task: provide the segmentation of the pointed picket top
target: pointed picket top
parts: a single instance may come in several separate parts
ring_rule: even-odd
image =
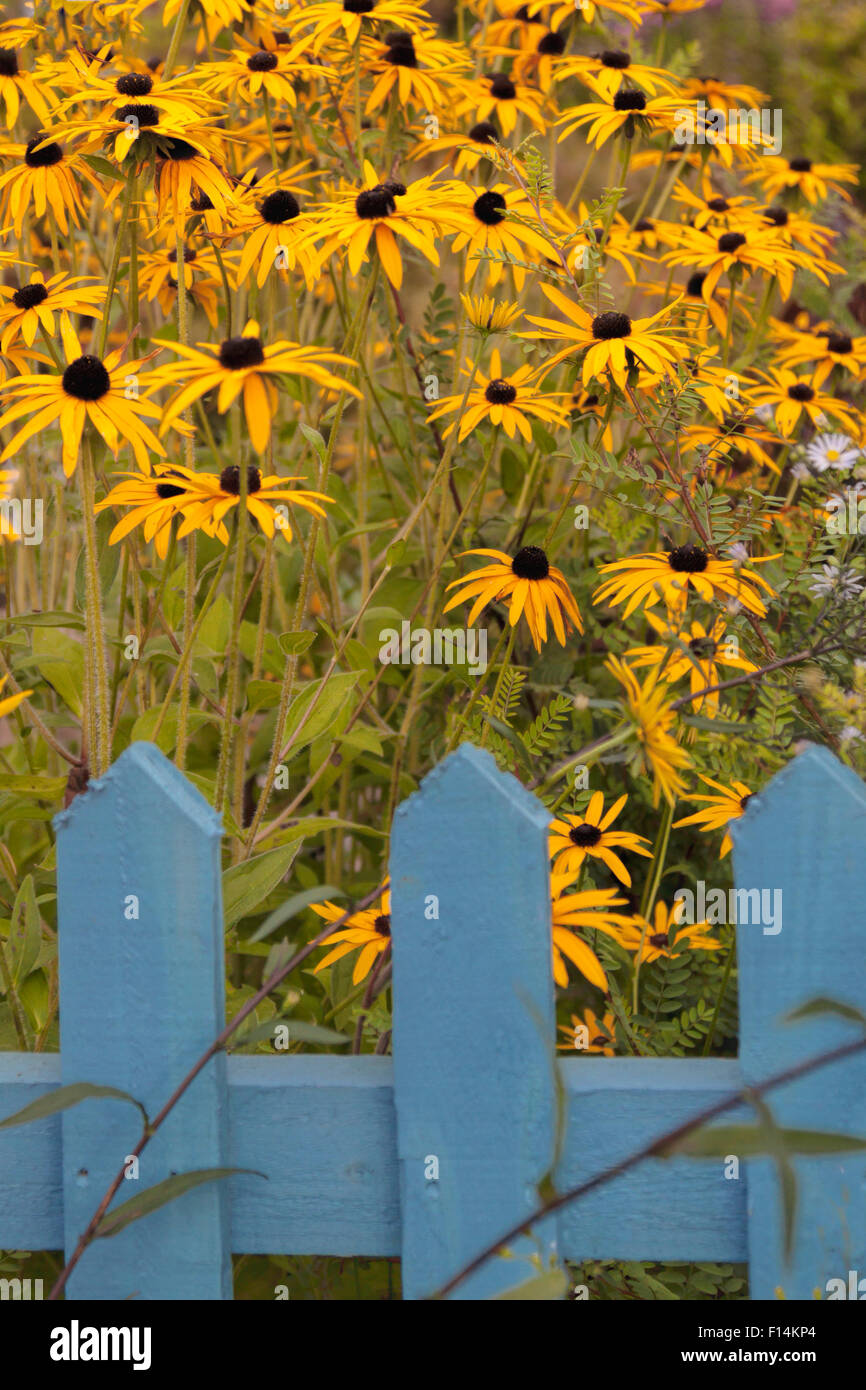
[[[742,819],[731,826],[737,899],[737,940],[740,999],[740,1059],[745,1081],[751,1084],[856,1037],[856,1026],[830,1013],[790,1023],[786,1016],[820,996],[866,1011],[863,920],[863,867],[866,862],[866,785],[826,749],[810,746],[773,778],[749,804]],[[752,1299],[772,1298],[780,1287],[787,1298],[827,1297],[828,1280],[847,1277],[850,1269],[866,1272],[866,1158],[858,1154],[796,1161],[800,1192],[794,1263],[789,1269],[783,1261],[779,1183],[769,1159],[748,1164],[750,1286]],[[767,1097],[779,1124],[862,1135],[866,1132],[866,1058],[862,1055],[812,1075]]]
[[[397,809],[393,826],[391,865],[394,978],[394,1068],[403,1215],[403,1297],[426,1296],[536,1204],[536,1186],[553,1159],[554,1111],[553,1062],[555,1040],[547,834],[551,814],[483,750],[464,744],[424,779],[421,789]],[[492,1261],[457,1292],[459,1297],[481,1299],[528,1279],[533,1271],[523,1259]],[[539,1232],[546,1254],[550,1249],[549,1231]]]
[[[224,832],[220,818],[201,794],[161,751],[155,744],[140,741],[130,744],[102,777],[89,782],[86,792],[74,798],[69,807],[59,812],[52,820],[56,831],[64,829],[80,817],[85,819],[94,811],[98,802],[107,795],[109,800],[130,793],[144,800],[153,797],[157,803],[167,801],[204,834],[221,838]]]
[[[153,1116],[224,1026],[224,988],[219,819],[197,791],[154,745],[135,743],[56,820],[62,1083],[87,1081],[126,1090]],[[224,1298],[232,1296],[225,1183],[199,1188],[88,1251],[69,1283],[72,1298]],[[140,1120],[132,1106],[101,1100],[80,1105],[62,1114],[64,1211],[67,1251],[74,1247],[101,1196],[140,1136]],[[225,1056],[221,1054],[211,1062],[144,1152],[137,1175],[123,1182],[117,1204],[174,1173],[227,1165]]]

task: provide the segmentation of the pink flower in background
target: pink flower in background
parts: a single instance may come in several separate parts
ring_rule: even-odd
[[[777,20],[788,16],[797,8],[798,0],[753,0],[754,5],[763,16],[769,20]],[[707,0],[707,9],[720,7],[724,0]]]

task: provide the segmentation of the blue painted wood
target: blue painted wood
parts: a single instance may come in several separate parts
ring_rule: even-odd
[[[410,1300],[428,1295],[489,1242],[537,1205],[536,1185],[553,1161],[554,1122],[553,1049],[555,1022],[552,978],[547,838],[549,813],[486,753],[466,743],[425,778],[422,789],[397,809],[392,832],[391,864],[394,977],[394,1079],[403,1227],[403,1294]],[[457,1298],[482,1299],[528,1279],[534,1271],[521,1259],[494,1259],[456,1291]],[[541,1233],[545,1257],[554,1244],[549,1231]]]
[[[812,746],[787,765],[750,804],[743,819],[733,826],[735,874],[738,887],[781,892],[781,932],[771,923],[737,925],[740,976],[741,1066],[749,1084],[853,1038],[852,1025],[830,1017],[786,1025],[782,1016],[820,994],[866,1009],[866,917],[864,913],[863,870],[866,863],[866,786],[826,750]],[[866,1156],[796,1159],[800,1198],[793,1265],[786,1269],[782,1249],[779,1185],[770,1159],[749,1162],[749,1248],[751,1297],[768,1300],[781,1288],[788,1299],[811,1299],[816,1288],[827,1298],[827,1281],[836,1277],[847,1283],[849,1270],[866,1276]],[[866,1059],[861,1055],[773,1093],[767,1100],[779,1124],[866,1135]]]
[[[224,1024],[224,975],[220,872],[221,823],[206,802],[154,745],[136,743],[56,821],[59,895],[59,947],[62,1076],[64,1083],[87,1081],[120,1087],[138,1098],[153,1116]],[[68,1289],[72,1298],[214,1299],[231,1297],[228,1195],[223,1181],[196,1189],[113,1238],[97,1241],[78,1266]],[[140,1135],[140,1117],[134,1107],[114,1101],[89,1101],[65,1112],[62,1119],[65,1244],[72,1251],[96,1204]],[[139,1180],[123,1181],[117,1203],[177,1172],[227,1164],[226,1058],[219,1056],[198,1078],[142,1155]]]
[[[535,1184],[552,1157],[552,1017],[545,811],[480,751],[464,746],[397,812],[392,859],[396,1008],[393,1058],[242,1056],[216,1060],[197,1081],[146,1154],[140,1182],[151,1185],[172,1170],[227,1164],[263,1170],[270,1182],[244,1177],[201,1190],[88,1251],[70,1288],[71,1297],[230,1298],[229,1248],[237,1252],[403,1256],[405,1297],[422,1297],[535,1204]],[[201,798],[154,747],[137,743],[58,823],[63,1057],[0,1053],[0,1119],[68,1081],[90,1080],[132,1091],[154,1112],[221,1027],[223,986],[218,822]],[[772,781],[734,828],[736,880],[740,888],[782,892],[781,932],[744,921],[738,927],[742,1024],[741,1061],[567,1057],[558,1063],[568,1102],[564,1155],[556,1173],[558,1187],[575,1185],[723,1096],[852,1037],[851,1026],[832,1018],[788,1026],[780,1016],[817,993],[866,1009],[864,918],[858,881],[866,847],[866,787],[824,750],[809,749]],[[796,1160],[802,1193],[794,1267],[783,1268],[776,1173],[762,1159],[731,1181],[718,1161],[648,1162],[559,1215],[559,1253],[571,1259],[749,1260],[752,1298],[827,1296],[826,1280],[866,1276],[866,1159]],[[90,1102],[64,1115],[0,1133],[0,1248],[49,1249],[72,1244],[138,1133],[137,1111],[113,1102]],[[866,1063],[857,1059],[776,1093],[769,1102],[783,1124],[866,1133]],[[476,1299],[520,1283],[528,1271],[522,1261],[494,1261],[459,1293]],[[134,892],[141,901],[138,921],[124,918],[124,902]],[[431,1157],[438,1159],[438,1182],[426,1179]]]
[[[559,1216],[560,1251],[572,1260],[599,1259],[693,1261],[746,1261],[746,1181],[725,1179],[722,1163],[696,1163],[690,1159],[650,1160],[563,1210]],[[569,1100],[565,1153],[555,1176],[559,1191],[576,1187],[689,1118],[741,1089],[742,1080],[737,1060],[715,1059],[602,1058],[587,1055],[565,1058],[560,1064]],[[742,1112],[732,1111],[726,1120],[748,1118]]]

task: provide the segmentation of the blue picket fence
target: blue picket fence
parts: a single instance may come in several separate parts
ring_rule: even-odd
[[[574,1186],[738,1089],[850,1039],[852,1025],[827,1014],[791,1025],[782,1016],[820,994],[866,1009],[866,919],[862,876],[866,857],[866,786],[825,750],[809,747],[773,780],[735,827],[735,879],[740,887],[782,890],[782,930],[738,925],[741,1032],[738,1060],[555,1056],[545,808],[485,753],[464,744],[396,812],[391,851],[394,998],[393,1056],[220,1055],[206,1066],[142,1156],[138,1181],[147,1186],[186,1170],[230,1165],[261,1172],[199,1187],[85,1253],[67,1292],[76,1299],[229,1299],[232,1252],[401,1257],[404,1298],[423,1298],[538,1204],[536,1184],[551,1165],[556,1131],[556,1066],[568,1108],[555,1184]],[[137,743],[57,820],[62,1050],[54,1055],[0,1053],[0,1118],[63,1085],[83,1081],[122,1088],[155,1114],[224,1024],[224,973],[219,824],[211,808],[153,745]],[[866,1270],[866,1157],[858,1153],[795,1160],[800,1192],[793,1262],[784,1263],[779,1190],[771,1159],[745,1160],[736,1179],[720,1159],[649,1159],[547,1222],[525,1247],[576,1260],[749,1261],[751,1298],[810,1298],[831,1279]],[[0,1248],[71,1250],[140,1132],[133,1107],[100,1099],[0,1133]],[[772,1109],[782,1125],[866,1133],[866,1059],[862,1054],[773,1092]],[[525,1260],[494,1258],[457,1289],[455,1298],[485,1298],[521,1284],[532,1272]],[[130,894],[138,899],[138,918],[128,916]],[[752,1120],[748,1107],[725,1117]]]

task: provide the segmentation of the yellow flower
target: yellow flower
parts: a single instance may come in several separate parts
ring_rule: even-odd
[[[525,614],[536,650],[547,640],[547,618],[548,612],[559,644],[565,646],[566,632],[573,625],[581,634],[583,630],[581,615],[563,574],[550,564],[544,551],[536,546],[525,546],[513,558],[501,551],[488,549],[474,549],[463,553],[492,557],[496,562],[453,582],[446,588],[459,588],[459,592],[444,606],[444,613],[471,597],[475,599],[467,620],[470,627],[486,604],[501,598],[509,598],[509,623],[514,627],[521,615]]]
[[[352,360],[337,353],[313,346],[307,347],[281,340],[265,347],[260,338],[258,323],[250,319],[240,337],[229,338],[218,345],[200,343],[196,348],[168,340],[153,339],[157,345],[173,349],[183,360],[156,368],[151,379],[154,385],[180,386],[163,413],[160,433],[162,437],[176,419],[196,400],[212,389],[218,388],[217,409],[222,415],[241,395],[251,443],[260,455],[267,449],[276,403],[276,390],[270,378],[283,374],[305,378],[326,389],[346,392],[360,398],[358,389],[330,371],[327,364],[355,365]]]
[[[781,366],[772,371],[758,373],[767,384],[755,387],[751,393],[755,406],[772,406],[776,426],[782,435],[789,437],[804,414],[817,427],[822,427],[826,416],[834,418],[852,434],[859,434],[854,408],[844,402],[822,392],[816,376],[809,379],[800,378],[788,368]]]
[[[349,916],[344,926],[320,944],[330,948],[334,942],[339,943],[314,967],[316,973],[360,948],[360,952],[354,966],[352,978],[353,985],[357,985],[369,974],[378,958],[389,951],[391,942],[390,889],[384,889],[378,904]],[[320,905],[312,904],[313,911],[327,921],[339,921],[345,911],[332,902],[327,901]]]
[[[700,780],[717,791],[720,795],[689,795],[686,800],[706,803],[703,809],[674,823],[674,828],[697,824],[705,833],[729,826],[730,822],[742,816],[752,795],[750,788],[740,780],[733,780],[729,787],[699,773]],[[732,848],[732,841],[727,829],[721,844],[719,858],[725,857]]]
[[[572,928],[597,929],[623,945],[623,933],[631,919],[610,910],[616,906],[625,905],[626,900],[611,889],[570,892],[565,891],[574,883],[574,875],[553,873],[551,877],[553,972],[555,982],[565,988],[568,983],[567,960],[574,964],[589,982],[607,994],[609,987],[606,975],[594,951]]]
[[[624,943],[627,949],[635,951],[640,964],[653,962],[661,958],[672,959],[686,949],[718,950],[722,944],[719,940],[708,935],[708,925],[706,921],[681,927],[671,936],[673,929],[680,922],[684,905],[683,900],[678,900],[669,908],[662,902],[656,903],[652,924],[637,914],[623,933]]]
[[[858,164],[825,164],[801,157],[789,159],[778,156],[767,156],[745,181],[750,182],[759,182],[765,194],[771,198],[787,189],[797,188],[811,204],[825,199],[831,189],[850,202],[851,194],[842,186],[846,183],[856,183],[859,169]]]
[[[461,443],[482,421],[487,420],[493,425],[502,427],[509,439],[514,439],[518,430],[528,444],[532,442],[532,431],[527,416],[533,416],[554,427],[565,427],[568,423],[568,411],[561,403],[569,393],[543,393],[538,390],[532,369],[526,364],[507,376],[503,375],[499,351],[495,348],[491,355],[489,378],[480,373],[475,373],[480,383],[469,391],[460,421],[458,439]],[[463,406],[465,391],[439,400],[430,416],[431,420],[459,412]],[[447,437],[456,426],[452,422],[442,436]],[[468,363],[464,375],[473,374],[472,365]]]
[[[4,717],[14,711],[33,691],[28,688],[5,698],[0,698],[0,718]],[[0,691],[1,691],[9,676],[0,677]]]
[[[518,320],[522,312],[518,303],[496,302],[491,295],[484,294],[477,297],[461,292],[460,299],[467,319],[472,326],[483,333],[492,334],[506,331]]]
[[[32,346],[40,327],[51,340],[56,334],[55,313],[68,311],[101,319],[102,313],[98,306],[105,300],[106,290],[102,285],[88,283],[88,278],[59,273],[46,281],[40,271],[35,271],[29,281],[16,287],[0,285],[0,296],[9,301],[0,310],[0,324],[2,331],[0,338],[0,351],[5,353],[21,336],[28,347]]]
[[[13,378],[0,385],[0,390],[16,401],[0,418],[0,428],[29,414],[32,418],[14,436],[0,455],[0,463],[12,457],[26,440],[59,421],[62,438],[62,465],[67,478],[76,467],[84,425],[89,419],[115,457],[125,441],[130,444],[140,468],[146,472],[150,469],[148,450],[164,456],[165,449],[142,418],[158,419],[161,413],[157,407],[140,398],[129,399],[126,388],[129,376],[138,376],[143,390],[147,383],[139,372],[144,360],[133,360],[121,365],[122,351],[113,351],[104,359],[83,352],[65,312],[61,317],[61,336],[67,365],[61,376],[53,373],[29,374]]]
[[[771,595],[775,592],[761,576],[745,568],[738,572],[732,561],[716,559],[700,546],[690,543],[667,551],[645,553],[602,566],[599,573],[609,576],[594,593],[593,602],[615,606],[627,599],[624,619],[643,603],[651,605],[664,598],[670,609],[681,609],[691,587],[704,601],[711,602],[717,593],[737,600],[742,606],[758,616],[765,616],[766,607],[753,585],[759,585]]]
[[[673,336],[681,330],[655,326],[675,309],[680,299],[648,318],[631,319],[627,314],[609,310],[593,316],[571,301],[556,287],[542,283],[542,291],[568,319],[568,323],[527,315],[528,320],[543,330],[540,334],[526,335],[565,341],[567,345],[548,359],[545,365],[548,371],[568,356],[584,353],[582,377],[585,386],[594,378],[603,380],[608,373],[620,387],[625,388],[630,370],[638,363],[651,373],[661,372],[671,375],[674,362],[687,356],[689,349]]]
[[[612,136],[622,132],[628,139],[638,130],[650,135],[660,131],[674,131],[681,117],[685,99],[668,95],[660,97],[648,97],[638,89],[621,88],[610,95],[600,88],[598,100],[578,105],[567,110],[558,118],[557,124],[565,126],[558,138],[561,142],[575,131],[588,125],[587,142],[599,148]],[[584,79],[591,85],[592,80],[588,76]]]
[[[652,672],[642,686],[631,668],[618,657],[612,657],[604,664],[624,688],[626,711],[634,725],[640,749],[640,761],[653,777],[653,806],[657,805],[661,795],[671,806],[686,788],[681,772],[691,766],[691,757],[678,744],[672,731],[676,726],[675,715],[669,704],[667,688]]]
[[[551,823],[549,841],[550,855],[555,859],[554,872],[578,874],[587,855],[601,860],[625,887],[631,887],[631,876],[615,849],[626,849],[649,858],[652,852],[643,847],[648,843],[645,837],[630,832],[610,830],[610,826],[623,810],[628,796],[623,795],[604,813],[604,793],[595,791],[583,816],[571,814],[562,815]]]
[[[565,1040],[556,1044],[559,1050],[577,1051],[611,1056],[615,1055],[615,1019],[613,1013],[607,1010],[601,1019],[590,1008],[585,1008],[581,1014],[571,1014],[571,1025],[558,1024],[558,1031],[565,1033]]]
[[[654,667],[659,678],[672,683],[689,674],[691,691],[696,695],[693,704],[695,713],[703,712],[713,719],[719,711],[719,691],[702,696],[696,693],[720,683],[719,666],[730,667],[749,672],[757,670],[755,664],[739,655],[739,639],[725,639],[726,625],[721,615],[716,618],[709,632],[700,622],[694,620],[684,628],[673,622],[666,622],[648,609],[645,614],[646,620],[666,645],[641,646],[629,649],[625,654],[633,667]]]

